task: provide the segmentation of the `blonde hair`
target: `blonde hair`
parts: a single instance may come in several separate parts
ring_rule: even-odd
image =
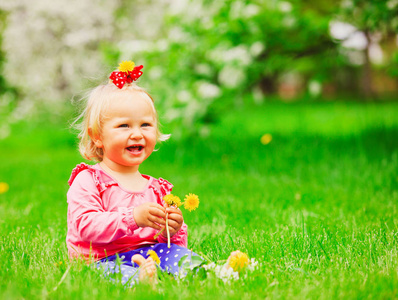
[[[79,141],[79,151],[83,157],[89,160],[102,161],[103,157],[103,149],[97,147],[90,136],[97,136],[101,135],[101,130],[105,117],[104,113],[115,98],[120,96],[120,93],[142,92],[148,96],[156,119],[157,141],[166,141],[170,136],[169,134],[165,135],[160,132],[157,112],[154,105],[154,100],[145,90],[134,83],[125,85],[121,90],[111,82],[104,85],[100,85],[95,88],[83,99],[84,103],[84,108],[80,115],[75,120],[71,125],[80,131],[78,135]],[[91,133],[89,135],[89,129],[91,129]]]

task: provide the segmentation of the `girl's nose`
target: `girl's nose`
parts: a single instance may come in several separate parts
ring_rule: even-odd
[[[143,136],[141,130],[137,129],[133,129],[130,135],[130,139],[141,139]]]

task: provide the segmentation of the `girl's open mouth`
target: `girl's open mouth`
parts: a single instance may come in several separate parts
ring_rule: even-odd
[[[135,145],[127,147],[127,150],[130,152],[134,153],[138,153],[142,151],[144,147],[145,146],[139,145]]]

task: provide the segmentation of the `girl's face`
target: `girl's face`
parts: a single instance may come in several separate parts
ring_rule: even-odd
[[[112,100],[109,107],[106,112],[101,135],[95,141],[96,146],[103,149],[103,162],[110,168],[115,171],[124,172],[131,172],[138,171],[139,166],[153,151],[156,144],[157,134],[157,127],[155,115],[148,96],[144,92],[134,91],[122,95]]]

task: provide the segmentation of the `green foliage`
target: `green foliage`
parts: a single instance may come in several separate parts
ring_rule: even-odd
[[[280,81],[285,74],[295,74],[304,78],[304,83],[313,80],[324,82],[332,80],[335,69],[339,64],[336,45],[329,36],[329,22],[333,14],[324,14],[321,10],[307,9],[301,1],[250,1],[232,0],[219,2],[215,1],[195,1],[190,1],[178,12],[170,12],[165,14],[164,38],[155,44],[153,48],[141,54],[150,63],[149,67],[158,66],[161,78],[151,88],[163,109],[170,108],[165,117],[175,121],[189,132],[195,131],[198,123],[209,123],[220,110],[229,108],[242,100],[243,96],[260,90],[264,93],[275,93]]]
[[[395,56],[396,44],[390,49],[382,44],[393,39],[398,27],[397,12],[398,6],[396,1],[367,1],[359,0],[337,1],[309,1],[295,0],[257,1],[234,0],[223,1],[187,0],[163,8],[163,22],[157,38],[148,41],[142,48],[139,40],[133,59],[145,63],[143,85],[149,87],[166,119],[174,124],[173,132],[179,135],[186,133],[207,135],[207,124],[214,122],[223,111],[233,109],[240,105],[250,95],[260,104],[269,95],[292,91],[291,98],[309,95],[313,97],[335,93],[339,94],[352,93],[373,98],[377,97],[372,79],[375,69],[368,54],[371,43],[383,47],[384,63],[377,68],[385,76],[395,77],[396,71]],[[342,44],[349,36],[340,39],[331,36],[330,29],[338,21],[352,24],[354,31],[362,33],[366,36],[367,46],[361,50],[348,48]],[[113,51],[105,48],[106,60],[114,62],[123,55],[122,46]],[[126,11],[135,9],[126,3],[116,17],[126,22]],[[131,42],[132,49],[137,44]]]
[[[350,0],[343,1],[336,17],[337,20],[341,20],[355,26],[357,32],[363,33],[366,39],[366,45],[362,51],[365,62],[362,69],[363,75],[361,88],[365,96],[374,98],[377,96],[374,90],[372,79],[373,75],[369,57],[370,47],[376,45],[386,43],[395,44],[392,49],[387,48],[383,49],[384,61],[382,65],[386,75],[397,78],[397,71],[396,56],[397,48],[394,41],[395,37],[398,32],[398,1],[373,0],[369,1],[363,0]]]
[[[285,299],[396,298],[398,282],[398,221],[397,217],[398,187],[397,171],[398,161],[398,107],[396,103],[360,104],[354,102],[306,103],[285,104],[271,101],[261,106],[247,106],[235,112],[225,112],[219,122],[213,125],[209,137],[187,139],[177,142],[173,138],[164,144],[142,165],[141,172],[170,180],[177,195],[189,189],[200,196],[201,206],[193,213],[185,214],[184,218],[189,227],[189,248],[198,253],[204,253],[212,261],[225,260],[232,251],[238,249],[256,259],[262,264],[260,269],[238,281],[227,284],[212,276],[202,280],[201,274],[179,284],[170,276],[163,276],[158,287],[151,289],[144,285],[129,289],[111,282],[87,265],[68,261],[65,243],[67,205],[66,201],[67,181],[73,167],[81,161],[76,146],[76,138],[66,129],[64,124],[41,123],[37,126],[31,123],[14,125],[14,135],[1,141],[0,154],[4,159],[0,167],[0,182],[7,182],[11,189],[0,196],[0,254],[2,261],[0,272],[0,298],[5,299],[91,299],[95,298],[218,299],[260,299],[268,298]],[[259,142],[264,132],[272,134],[272,141],[265,146]]]
[[[344,1],[338,16],[346,19],[351,24],[355,26],[360,30],[366,32],[379,32],[384,36],[392,32],[398,33],[398,21],[397,17],[398,13],[398,3],[395,1],[373,0],[369,1],[365,0],[350,0],[345,2]]]

